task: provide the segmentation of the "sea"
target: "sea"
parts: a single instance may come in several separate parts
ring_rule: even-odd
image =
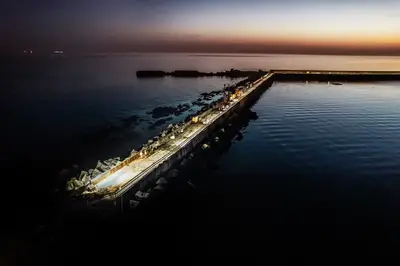
[[[270,247],[290,248],[303,247],[305,243],[345,243],[362,240],[372,247],[381,241],[398,243],[400,166],[400,82],[345,83],[341,85],[313,82],[275,82],[249,110],[257,118],[246,120],[223,151],[214,156],[211,165],[186,173],[179,184],[172,186],[150,203],[135,221],[95,225],[82,223],[88,243],[78,244],[83,232],[61,233],[52,227],[55,210],[60,207],[55,198],[59,171],[73,167],[85,168],[94,167],[97,161],[119,156],[123,157],[171,123],[182,120],[187,113],[171,117],[171,121],[154,128],[148,127],[156,120],[149,113],[153,108],[194,102],[201,93],[221,89],[227,84],[233,84],[241,80],[215,77],[199,78],[160,78],[140,79],[136,77],[136,70],[197,70],[207,72],[228,70],[233,68],[242,70],[299,69],[343,70],[400,70],[400,57],[249,54],[105,54],[82,57],[23,57],[1,61],[1,109],[4,116],[0,139],[2,149],[3,187],[9,225],[5,226],[13,247],[33,256],[37,254],[31,232],[46,231],[47,239],[40,252],[47,258],[57,250],[59,257],[64,254],[66,243],[80,255],[85,248],[100,253],[98,245],[102,240],[112,256],[117,256],[119,248],[174,254],[196,256],[242,254],[259,255]],[[133,116],[141,117],[140,123],[127,124],[123,122]]]

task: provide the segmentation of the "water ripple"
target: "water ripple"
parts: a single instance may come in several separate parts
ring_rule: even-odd
[[[262,169],[270,167],[275,173],[283,171],[266,162],[277,162],[280,157],[279,165],[288,165],[311,175],[316,173],[328,175],[333,173],[344,178],[354,178],[358,176],[396,179],[400,174],[400,144],[398,140],[400,136],[400,93],[395,83],[375,83],[371,84],[347,83],[341,86],[333,86],[322,83],[275,83],[260,99],[253,108],[260,118],[251,123],[245,134],[245,140],[240,145],[246,146],[242,150],[252,151],[246,153],[249,169],[256,172],[257,167],[262,165]],[[235,155],[230,154],[231,160],[235,160]]]

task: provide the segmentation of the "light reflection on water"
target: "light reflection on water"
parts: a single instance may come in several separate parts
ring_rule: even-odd
[[[244,151],[252,151],[248,156],[254,153],[273,156],[275,150],[271,147],[279,147],[279,152],[295,157],[299,164],[313,162],[320,173],[335,172],[340,168],[347,169],[337,173],[341,176],[367,176],[394,177],[400,173],[400,167],[396,166],[400,159],[399,155],[400,145],[398,141],[400,125],[400,94],[396,83],[382,83],[368,84],[346,83],[341,86],[335,86],[322,83],[296,84],[290,83],[277,83],[263,95],[253,109],[259,115],[259,119],[246,129],[245,137],[248,142],[240,143]]]
[[[203,240],[211,247],[215,238],[225,245],[230,245],[223,237],[230,234],[231,230],[245,232],[239,236],[241,241],[260,239],[279,240],[321,236],[318,232],[329,233],[331,237],[343,239],[360,236],[358,229],[367,226],[381,229],[390,226],[395,226],[398,221],[400,173],[400,104],[399,83],[344,83],[341,87],[323,83],[278,83],[265,92],[251,110],[257,113],[258,119],[251,121],[243,131],[243,139],[234,141],[227,152],[218,159],[219,168],[202,172],[194,172],[187,176],[196,187],[189,195],[183,193],[189,186],[172,190],[167,201],[160,201],[161,209],[155,208],[164,214],[175,209],[169,206],[179,205],[195,217],[187,223],[204,229],[193,238]]]

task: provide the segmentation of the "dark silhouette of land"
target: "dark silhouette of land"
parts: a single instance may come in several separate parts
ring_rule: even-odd
[[[262,70],[254,71],[245,71],[234,69],[229,70],[220,72],[202,72],[195,70],[176,70],[171,72],[167,72],[159,70],[140,70],[135,73],[138,78],[150,78],[170,76],[175,77],[191,78],[200,77],[210,77],[214,76],[219,77],[242,78],[256,75],[260,75],[262,73],[266,72]]]

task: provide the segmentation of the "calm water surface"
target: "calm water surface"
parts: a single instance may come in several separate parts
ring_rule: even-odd
[[[191,239],[192,243],[201,243],[207,252],[214,254],[226,253],[220,247],[227,247],[226,255],[230,252],[248,253],[262,250],[265,245],[279,246],[284,249],[305,247],[311,240],[313,244],[339,240],[364,240],[363,244],[399,243],[399,233],[397,226],[399,221],[400,151],[400,83],[396,82],[380,83],[346,83],[340,87],[323,83],[275,83],[251,109],[259,116],[242,130],[243,138],[235,138],[228,151],[217,160],[218,168],[213,170],[195,171],[187,176],[195,188],[187,184],[174,188],[148,212],[148,223],[160,226],[168,221],[172,231],[170,237],[177,238],[177,242]],[[171,212],[179,218],[168,218]]]
[[[221,88],[225,84],[234,81],[217,78],[181,79],[166,78],[162,79],[140,80],[136,79],[135,72],[140,69],[159,69],[169,71],[179,69],[193,69],[203,71],[220,71],[232,68],[245,69],[300,69],[311,68],[315,69],[366,70],[393,70],[400,69],[400,57],[327,56],[290,55],[206,54],[124,54],[103,56],[54,58],[26,58],[1,62],[1,109],[7,120],[7,125],[1,133],[1,140],[6,144],[8,157],[13,157],[23,160],[29,157],[34,152],[42,149],[44,154],[55,153],[63,148],[67,141],[69,147],[84,134],[89,134],[119,123],[121,119],[134,114],[142,114],[158,106],[192,101],[199,93]],[[134,135],[129,135],[130,142],[124,144],[131,147],[136,146],[156,132],[150,132],[145,125],[135,129]],[[101,157],[105,157],[120,145],[115,143],[103,149],[110,152],[101,152]],[[24,153],[29,155],[24,157]]]
[[[196,189],[182,188],[175,190],[158,203],[164,211],[151,213],[162,222],[166,213],[179,213],[178,218],[168,217],[173,232],[184,236],[183,229],[211,246],[236,236],[244,239],[261,238],[273,233],[275,224],[333,224],[331,233],[335,234],[335,225],[351,221],[393,225],[397,222],[400,146],[398,141],[400,125],[400,82],[381,83],[347,83],[339,87],[321,83],[277,83],[251,108],[259,117],[243,130],[243,139],[234,141],[228,152],[219,159],[219,169],[208,172],[194,173],[191,177]],[[81,141],[93,138],[95,132],[111,125],[119,125],[122,119],[135,114],[150,120],[146,112],[158,106],[190,102],[196,99],[199,93],[219,89],[235,80],[217,78],[177,79],[170,78],[139,80],[134,76],[137,69],[192,69],[204,71],[218,71],[232,68],[245,69],[281,69],[396,70],[400,69],[400,59],[396,57],[361,57],[281,55],[204,55],[127,55],[56,59],[22,60],[7,62],[1,67],[1,109],[5,118],[1,133],[3,162],[18,160],[19,165],[13,176],[2,177],[12,181],[13,187],[22,182],[27,185],[19,186],[22,204],[15,204],[14,209],[28,208],[31,218],[36,211],[28,206],[37,205],[35,199],[47,194],[38,188],[47,186],[48,179],[30,175],[30,168],[58,162],[67,154],[80,155],[80,151],[91,149],[90,157],[95,160],[126,153],[160,130],[148,130],[148,120],[114,138],[104,138],[88,147]],[[67,161],[80,164],[86,157],[82,155],[75,161]],[[28,198],[31,205],[25,205]]]

